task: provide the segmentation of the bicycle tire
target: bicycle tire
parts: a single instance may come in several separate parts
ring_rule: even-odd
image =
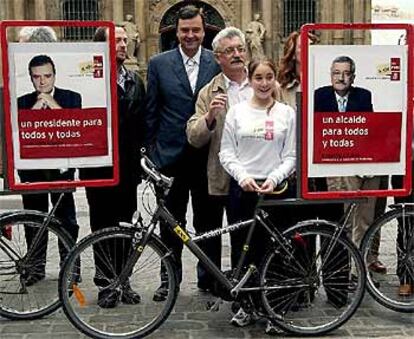
[[[58,295],[58,281],[60,266],[59,262],[56,263],[56,255],[60,256],[58,242],[68,252],[73,245],[73,241],[62,227],[62,223],[53,217],[47,226],[48,234],[47,251],[45,243],[40,244],[33,252],[31,258],[27,257],[28,246],[26,239],[26,230],[31,229],[33,233],[40,228],[48,215],[34,211],[19,211],[2,215],[0,219],[0,315],[13,320],[31,320],[40,318],[53,312],[61,306]],[[44,273],[44,278],[30,286],[26,286],[31,276]],[[43,251],[47,252],[45,259],[39,259],[38,254]],[[12,253],[8,250],[12,248]]]
[[[414,284],[414,209],[410,208],[403,209],[398,207],[383,215],[372,224],[367,231],[361,243],[361,251],[364,262],[368,272],[371,259],[371,255],[377,251],[371,250],[378,241],[377,234],[380,234],[379,259],[383,262],[386,267],[386,272],[381,273],[369,272],[367,279],[367,287],[370,294],[376,301],[387,308],[398,312],[409,313],[414,313],[414,294],[404,296],[400,296],[398,290],[403,278],[404,277]],[[401,242],[397,241],[400,230]],[[399,265],[398,252],[400,255],[400,268]],[[399,226],[398,220],[400,219],[402,227]]]
[[[130,305],[123,303],[121,282],[117,280],[120,273],[126,262],[116,263],[115,254],[119,248],[127,255],[122,256],[127,260],[131,258],[132,250],[131,242],[134,238],[136,230],[132,228],[114,227],[95,232],[85,238],[77,244],[69,254],[61,271],[59,282],[59,290],[64,312],[72,324],[83,333],[94,338],[137,338],[146,336],[156,330],[168,317],[175,303],[179,288],[176,279],[175,263],[170,252],[156,235],[152,235],[144,249],[140,247],[141,255],[139,259],[135,264],[129,279],[129,284],[133,290],[139,293],[141,300],[138,304]],[[161,262],[166,269],[168,280],[168,294],[165,301],[153,301],[153,294],[159,285]],[[98,306],[98,293],[106,289],[116,296],[117,305],[113,308],[103,308]],[[87,270],[82,275],[82,281],[74,284],[72,274],[78,259]],[[104,279],[110,287],[97,287],[96,284],[101,284]],[[100,262],[99,267],[95,265],[94,257]]]
[[[279,327],[287,332],[302,336],[312,336],[325,334],[336,329],[350,319],[359,306],[364,296],[366,276],[365,268],[358,250],[348,238],[340,236],[334,246],[330,240],[333,236],[335,224],[325,221],[308,221],[300,223],[284,232],[286,238],[291,246],[290,255],[287,255],[280,245],[270,250],[263,260],[260,277],[260,286],[265,289],[261,292],[263,305],[270,319]],[[354,279],[351,279],[351,268]]]

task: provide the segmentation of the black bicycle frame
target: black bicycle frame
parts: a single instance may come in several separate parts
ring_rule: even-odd
[[[180,239],[183,243],[199,260],[202,264],[215,278],[220,283],[230,292],[237,284],[232,283],[218,267],[211,260],[197,244],[198,242],[248,227],[249,228],[240,258],[235,270],[234,278],[238,281],[242,273],[242,269],[257,222],[264,227],[271,236],[274,241],[281,245],[283,250],[289,253],[288,243],[280,231],[275,227],[269,227],[265,220],[265,212],[259,209],[255,212],[254,218],[212,230],[192,238],[179,224],[166,207],[163,199],[158,199],[157,208],[152,218],[151,223],[152,227],[144,235],[137,244],[133,255],[124,268],[119,276],[119,281],[123,281],[128,278],[128,274],[133,268],[150,238],[158,221],[162,220],[173,234]],[[257,290],[261,288],[250,288],[246,289],[240,288],[240,291]]]

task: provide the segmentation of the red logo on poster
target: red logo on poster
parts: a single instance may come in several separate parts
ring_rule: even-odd
[[[102,78],[103,76],[103,56],[101,55],[95,55],[97,56],[93,56],[93,77],[96,78]]]
[[[390,80],[393,81],[400,81],[400,74],[401,70],[400,63],[400,58],[391,58],[390,63],[391,75]]]

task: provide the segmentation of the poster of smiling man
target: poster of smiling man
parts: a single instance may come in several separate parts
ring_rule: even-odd
[[[107,43],[87,42],[79,43],[55,42],[53,43],[8,43],[8,71],[9,77],[7,81],[10,97],[9,116],[10,126],[6,126],[6,141],[11,148],[8,153],[9,160],[12,164],[15,182],[25,182],[21,174],[28,170],[80,168],[114,166],[113,141],[112,128],[113,124],[108,44]]]
[[[309,71],[308,124],[307,129],[308,139],[308,174],[312,177],[382,175],[404,175],[406,168],[407,130],[407,46],[309,46]]]

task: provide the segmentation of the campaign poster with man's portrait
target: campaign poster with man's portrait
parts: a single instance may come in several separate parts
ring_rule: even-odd
[[[33,169],[50,169],[112,166],[112,145],[109,72],[109,60],[106,43],[56,43],[51,44],[35,43],[9,43],[9,50],[10,98],[12,139],[14,168],[18,170]]]
[[[405,174],[406,153],[407,97],[407,46],[309,46],[309,71],[308,124],[307,128],[308,142],[308,175],[312,177],[380,175],[388,175]]]

